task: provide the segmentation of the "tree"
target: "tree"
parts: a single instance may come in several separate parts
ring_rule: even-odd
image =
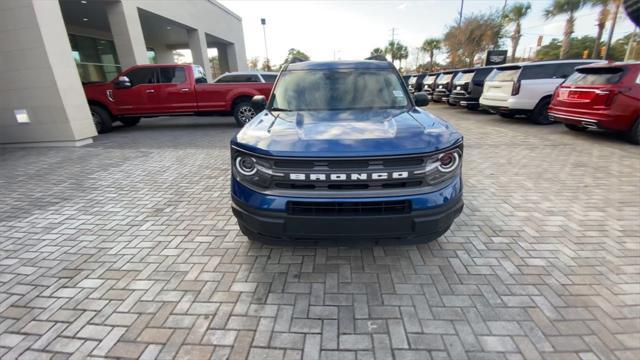
[[[211,67],[212,77],[215,78],[223,73],[222,72],[221,70],[218,56],[214,56],[209,58],[210,65]]]
[[[511,61],[515,62],[516,53],[520,40],[522,36],[521,31],[521,23],[522,19],[526,17],[529,13],[531,9],[531,4],[528,2],[524,3],[522,2],[514,3],[514,4],[507,8],[503,15],[503,20],[507,25],[511,24],[515,24],[513,32],[510,37],[512,45]]]
[[[403,68],[402,67],[402,60],[408,59],[409,55],[408,47],[402,44],[399,44],[398,50],[398,54],[397,54],[399,62],[399,69]]]
[[[258,68],[259,58],[257,57],[253,57],[248,60],[248,65],[249,69],[253,70],[257,70]]]
[[[391,58],[391,62],[395,64],[395,60],[398,60],[403,46],[399,41],[391,40],[390,40],[384,50],[385,54],[385,55],[389,55]]]
[[[441,49],[441,40],[437,38],[428,38],[426,39],[425,39],[421,47],[421,49],[429,54],[429,72],[433,71],[434,59],[435,53],[436,51]]]
[[[584,7],[586,3],[586,0],[554,0],[544,11],[544,15],[546,19],[550,19],[558,17],[558,16],[567,15],[563,36],[560,54],[560,58],[564,59],[567,57],[570,45],[571,37],[574,31],[575,19],[575,13]]]
[[[599,56],[601,45],[602,36],[610,15],[610,11],[609,7],[611,0],[587,0],[591,7],[600,8],[597,20],[597,31],[592,52],[592,58],[596,60]]]
[[[446,47],[449,54],[451,67],[472,66],[476,57],[490,49],[499,45],[503,30],[501,18],[500,14],[494,11],[491,11],[485,14],[473,14],[465,18],[460,25],[453,25],[449,27],[443,38],[442,43]]]
[[[270,61],[267,57],[263,62],[261,68],[262,71],[272,71],[273,69],[271,65]]]
[[[385,52],[384,49],[378,47],[376,48],[375,48],[371,51],[370,56],[385,56]]]
[[[582,58],[585,50],[589,51],[592,47],[595,41],[595,37],[588,35],[580,37],[571,37],[570,46],[566,58],[571,59],[575,59]],[[547,44],[539,48],[536,54],[536,60],[554,60],[560,58],[561,46],[561,39],[554,38]],[[610,55],[611,60],[622,61],[626,53],[630,38],[632,34],[628,34],[627,36],[619,38],[611,44]],[[635,44],[636,52],[640,56],[640,44]],[[604,45],[604,41],[600,41],[598,49]]]
[[[309,61],[311,59],[310,58],[307,54],[300,50],[298,49],[292,48],[288,50],[288,52],[287,57],[285,62],[286,62],[290,61],[295,58],[305,61]]]

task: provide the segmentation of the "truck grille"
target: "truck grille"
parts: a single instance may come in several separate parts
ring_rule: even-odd
[[[307,160],[289,159],[272,159],[271,165],[274,172],[284,174],[283,176],[273,177],[270,186],[271,188],[287,190],[313,190],[324,191],[387,189],[395,189],[412,188],[425,186],[423,175],[416,175],[415,171],[423,170],[427,162],[427,156],[410,156],[406,157],[347,159],[311,159]],[[346,179],[337,180],[331,178],[331,175],[347,176]],[[374,178],[373,174],[386,174],[386,178]],[[367,175],[363,178],[351,178],[352,174]],[[305,177],[302,179],[292,179],[292,174]],[[393,173],[405,173],[403,177],[394,177]],[[318,180],[318,175],[326,177]]]
[[[405,214],[411,211],[411,203],[407,200],[401,201],[389,201],[367,202],[308,202],[292,201],[287,204],[287,211],[289,215],[310,216],[333,216],[390,215]]]

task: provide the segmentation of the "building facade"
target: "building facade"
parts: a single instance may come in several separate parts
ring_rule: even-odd
[[[0,5],[0,140],[1,145],[82,145],[91,142],[96,133],[82,87],[82,82],[110,81],[119,71],[132,65],[152,63],[172,63],[180,59],[176,57],[174,50],[190,50],[193,63],[203,66],[209,79],[214,77],[213,71],[220,72],[246,70],[246,59],[241,18],[214,0],[167,1],[141,0],[1,0]],[[217,52],[216,68],[211,67],[210,57]]]

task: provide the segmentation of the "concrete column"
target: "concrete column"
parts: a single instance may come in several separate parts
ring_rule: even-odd
[[[208,56],[207,50],[208,48],[205,33],[199,30],[195,29],[196,30],[188,30],[189,47],[191,51],[193,62],[195,64],[202,66],[209,81],[212,81],[211,68],[210,62]]]
[[[222,74],[226,72],[230,72],[229,59],[228,57],[227,46],[226,44],[220,44],[216,47],[217,49],[219,66]]]
[[[226,46],[226,52],[229,70],[233,72],[235,71],[239,71],[239,66],[237,54],[236,50],[236,46],[233,44],[231,44]]]
[[[134,65],[145,64],[149,63],[147,55],[146,45],[137,8],[135,5],[128,2],[116,1],[106,2],[106,9],[111,31],[118,57],[123,69]]]
[[[175,63],[175,60],[173,54],[173,50],[168,48],[166,45],[162,44],[157,44],[159,45],[151,45],[151,46],[154,50],[156,54],[157,63],[160,64],[171,64]]]
[[[73,59],[59,3],[58,1],[38,1],[10,0],[0,2],[0,70],[0,78],[2,82],[0,89],[0,143],[5,144],[56,145],[80,145],[92,142],[91,138],[96,134],[76,66]]]

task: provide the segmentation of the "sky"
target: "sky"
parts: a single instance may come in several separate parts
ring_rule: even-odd
[[[374,47],[383,47],[393,36],[411,49],[410,65],[415,66],[416,58],[414,54],[425,38],[440,37],[445,33],[447,26],[457,21],[461,0],[326,0],[322,1],[300,0],[279,1],[263,0],[219,0],[221,4],[242,17],[247,58],[265,57],[265,44],[260,19],[265,17],[268,55],[274,65],[284,61],[289,48],[297,48],[308,54],[312,60],[361,59],[366,58]],[[542,13],[552,0],[530,0],[533,10],[522,24],[524,34],[517,51],[518,57],[534,50],[538,36],[543,34],[543,45],[553,38],[562,38],[565,17],[545,21]],[[578,13],[574,36],[595,35],[598,9],[587,7]],[[501,11],[504,0],[465,0],[463,16],[490,10]],[[613,39],[632,33],[634,26],[621,8]],[[444,53],[437,57],[442,61],[447,57]],[[427,56],[423,54],[420,62],[426,62]],[[510,45],[510,40],[505,40],[505,45]],[[507,0],[508,4],[517,1]]]

